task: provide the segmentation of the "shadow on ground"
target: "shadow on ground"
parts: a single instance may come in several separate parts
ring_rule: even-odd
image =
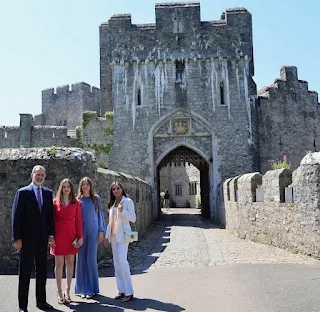
[[[108,311],[113,312],[111,311],[117,312],[129,310],[140,311],[145,311],[150,309],[157,311],[169,311],[176,312],[185,311],[185,309],[179,306],[172,303],[167,303],[156,300],[149,298],[134,298],[132,301],[124,303],[120,300],[116,300],[112,298],[100,295],[96,295],[95,300],[85,301],[75,301],[68,306],[72,311],[77,312],[86,312],[91,311],[100,312]]]

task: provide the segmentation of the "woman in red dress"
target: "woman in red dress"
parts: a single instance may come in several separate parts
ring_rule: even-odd
[[[78,248],[80,248],[83,243],[83,238],[82,223],[80,202],[76,199],[73,185],[71,181],[66,178],[61,181],[54,203],[55,227],[55,240],[56,244],[55,248],[51,248],[51,254],[55,256],[55,274],[57,286],[58,298],[58,304],[71,303],[70,293],[70,289],[74,268],[74,255],[78,253]],[[64,261],[66,265],[66,286],[64,294],[62,292],[62,276]],[[74,244],[77,237],[77,245]]]

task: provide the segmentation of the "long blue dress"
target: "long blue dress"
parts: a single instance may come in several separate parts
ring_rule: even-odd
[[[97,199],[99,210],[98,212],[95,211],[95,207],[91,197],[83,197],[80,199],[82,211],[83,233],[83,244],[79,249],[76,260],[75,287],[75,294],[93,295],[99,293],[98,269],[97,262],[98,234],[100,232],[106,232],[104,217],[102,207],[102,203],[101,198],[97,195]]]

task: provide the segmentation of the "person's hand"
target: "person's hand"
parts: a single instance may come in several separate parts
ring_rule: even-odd
[[[108,239],[104,239],[104,247],[107,248],[109,244]]]
[[[52,248],[55,248],[56,245],[54,237],[49,237],[48,242],[48,246]]]
[[[18,239],[14,241],[14,247],[16,250],[18,254],[22,248],[22,239]]]
[[[83,238],[82,238],[78,239],[77,249],[78,248],[80,248],[83,244]]]
[[[99,232],[98,239],[98,243],[102,242],[105,238],[104,232]]]

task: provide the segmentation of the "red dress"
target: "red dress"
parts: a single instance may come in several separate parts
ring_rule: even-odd
[[[55,241],[56,245],[55,248],[51,248],[50,254],[55,255],[65,255],[74,254],[78,253],[78,248],[73,247],[72,243],[75,238],[83,238],[81,210],[80,203],[77,199],[75,204],[70,202],[67,206],[61,205],[55,198],[53,201],[54,206],[55,226]]]

